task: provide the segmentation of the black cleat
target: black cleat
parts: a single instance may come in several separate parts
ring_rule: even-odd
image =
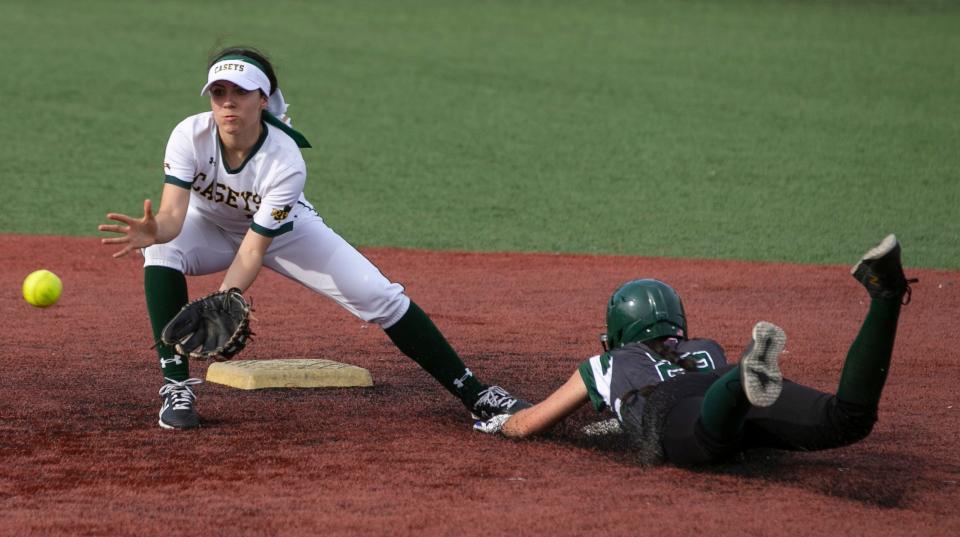
[[[500,386],[492,385],[479,392],[479,396],[472,408],[472,415],[474,420],[487,420],[495,416],[506,414],[511,415],[521,410],[533,406],[528,402],[512,396]]]
[[[162,407],[159,414],[159,426],[168,429],[190,429],[199,427],[200,423],[198,415],[194,407],[196,397],[192,390],[189,386],[203,383],[199,378],[190,378],[183,381],[177,381],[167,378],[166,383],[160,388],[159,393],[163,401]]]
[[[909,303],[911,290],[909,283],[916,283],[917,279],[907,279],[904,274],[901,261],[901,246],[894,234],[890,234],[879,244],[865,253],[861,259],[851,270],[852,276],[864,286],[872,299],[900,299],[905,296],[903,303]]]
[[[782,390],[783,377],[778,364],[779,357],[785,346],[786,340],[785,332],[779,327],[768,322],[762,321],[757,323],[753,329],[752,340],[739,361],[741,381],[745,395],[752,405],[758,407],[768,407],[775,403]]]

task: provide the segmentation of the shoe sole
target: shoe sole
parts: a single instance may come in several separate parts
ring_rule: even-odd
[[[752,405],[758,407],[769,407],[778,399],[782,389],[783,376],[779,368],[778,361],[786,342],[785,332],[779,327],[767,322],[758,322],[753,329],[753,347],[748,354],[741,359],[740,363],[744,392]]]
[[[851,274],[856,275],[858,269],[866,262],[875,261],[887,255],[897,246],[898,242],[894,234],[890,234],[883,239],[879,244],[865,253],[860,260],[851,270]]]
[[[183,427],[179,427],[167,424],[161,420],[158,420],[158,424],[161,428],[169,430],[186,430],[190,429],[199,428],[201,424],[197,424],[196,426]]]

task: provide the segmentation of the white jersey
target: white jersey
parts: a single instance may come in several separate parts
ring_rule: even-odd
[[[389,328],[405,314],[411,303],[401,285],[390,281],[367,259],[328,226],[303,197],[306,174],[305,165],[297,143],[285,132],[267,122],[262,136],[244,163],[235,170],[227,169],[222,156],[216,125],[211,112],[188,117],[173,130],[167,146],[164,164],[167,183],[192,190],[180,234],[166,243],[152,245],[143,249],[144,265],[165,267],[190,275],[204,275],[228,270],[248,229],[273,239],[263,256],[263,266],[330,298],[361,319]]]
[[[243,234],[250,228],[264,236],[274,237],[292,230],[296,216],[305,211],[316,213],[303,194],[306,177],[306,167],[296,142],[285,133],[274,126],[264,123],[264,132],[245,161],[236,169],[229,169],[224,159],[212,112],[205,112],[187,118],[175,127],[168,141],[164,160],[165,182],[192,190],[190,204],[193,209],[230,233]]]

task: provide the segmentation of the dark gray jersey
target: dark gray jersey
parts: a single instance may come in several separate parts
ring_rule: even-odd
[[[658,355],[643,343],[632,343],[606,353],[589,358],[579,366],[579,371],[587,388],[592,404],[599,411],[609,407],[619,416],[620,400],[626,393],[665,381],[685,373],[683,369]],[[716,341],[708,339],[693,339],[691,340],[668,340],[667,346],[674,349],[681,357],[695,359],[698,370],[712,370],[727,364],[723,348]]]

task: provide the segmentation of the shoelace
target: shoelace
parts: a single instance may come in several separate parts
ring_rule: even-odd
[[[509,408],[516,402],[515,398],[511,396],[503,389],[498,386],[492,386],[482,391],[477,401],[474,406],[479,407],[484,405],[488,405],[495,408]]]
[[[159,391],[159,395],[165,397],[170,396],[171,407],[176,410],[184,410],[189,409],[196,397],[189,385],[201,384],[203,381],[198,378],[189,378],[183,381],[177,381],[167,378],[164,379],[168,382],[162,386]]]
[[[910,284],[919,282],[919,278],[911,278],[906,280],[906,285],[904,294],[901,301],[901,305],[906,305],[910,303],[912,296],[912,289]]]

